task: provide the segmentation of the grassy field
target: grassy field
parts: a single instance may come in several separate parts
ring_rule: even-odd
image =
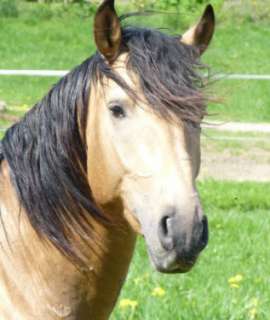
[[[182,275],[162,275],[154,272],[148,260],[144,244],[141,239],[138,243],[136,253],[125,286],[111,320],[192,320],[223,320],[234,319],[238,320],[269,319],[270,305],[270,285],[269,270],[270,252],[268,244],[270,243],[269,224],[269,218],[270,198],[266,196],[270,191],[270,184],[241,183],[206,181],[199,185],[205,212],[208,216],[210,227],[210,243],[196,266],[190,273]]]
[[[36,16],[24,14],[18,18],[0,18],[0,50],[1,54],[0,69],[69,69],[80,63],[95,51],[92,36],[92,18],[69,13],[45,19],[37,9]],[[212,73],[224,72],[229,73],[252,73],[265,74],[270,73],[270,48],[269,44],[270,32],[269,26],[264,22],[252,22],[242,21],[238,23],[234,20],[224,19],[224,13],[217,12],[217,25],[215,37],[208,52],[203,56],[203,61],[211,67]],[[222,103],[209,106],[209,112],[219,119],[241,121],[270,121],[270,108],[269,101],[270,81],[240,81],[223,80],[210,86],[208,90],[221,99]],[[33,78],[1,76],[0,81],[0,100],[6,100],[11,107],[26,105],[31,106],[43,96],[51,85],[56,82],[57,78]],[[144,25],[152,25],[169,28],[168,32],[175,33],[175,29],[170,26],[170,20],[177,19],[172,15],[165,18],[161,15],[156,17],[132,19],[129,23]],[[184,29],[183,25],[179,23],[179,34]],[[193,16],[193,22],[198,17]]]
[[[214,129],[203,129],[202,134],[201,145],[205,153],[212,152],[218,154],[223,151],[231,152],[231,154],[236,155],[245,155],[249,150],[253,155],[254,159],[258,158],[260,155],[257,150],[264,150],[268,154],[269,164],[270,162],[270,155],[268,152],[270,149],[270,133],[246,132],[238,132],[218,131]]]

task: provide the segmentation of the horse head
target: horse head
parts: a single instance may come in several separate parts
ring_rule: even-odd
[[[122,203],[125,217],[134,230],[144,236],[151,259],[157,270],[168,273],[188,271],[194,264],[199,254],[207,246],[208,236],[207,219],[204,215],[195,183],[200,167],[200,123],[206,112],[206,99],[200,85],[202,80],[196,69],[200,65],[199,57],[206,50],[214,31],[214,9],[208,4],[199,22],[182,36],[168,36],[154,30],[135,28],[122,28],[114,7],[114,1],[106,0],[98,9],[94,22],[94,33],[96,45],[106,70],[91,90],[89,101],[89,111],[87,121],[86,135],[88,150],[88,176],[95,201],[102,206],[119,198]]]

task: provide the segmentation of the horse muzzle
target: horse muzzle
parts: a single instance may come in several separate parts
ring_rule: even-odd
[[[195,263],[200,253],[206,246],[208,242],[208,226],[207,217],[203,216],[200,220],[197,214],[191,225],[180,216],[172,214],[170,215],[163,216],[159,223],[158,230],[158,238],[160,246],[159,250],[152,251],[149,247],[149,253],[156,269],[161,272],[166,273],[183,273],[189,271]]]

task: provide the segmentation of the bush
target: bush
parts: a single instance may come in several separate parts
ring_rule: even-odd
[[[223,8],[223,14],[238,22],[248,22],[255,23],[264,21],[268,24],[270,17],[270,0],[258,1],[254,0],[250,0],[240,1],[236,2],[231,0],[227,0]]]
[[[13,18],[18,16],[18,10],[16,0],[0,0],[0,17],[13,17]]]
[[[133,0],[132,2],[134,7],[135,7],[139,10],[143,10],[151,8],[154,9],[160,9],[166,11],[192,10],[200,6],[208,4],[210,2],[207,0]],[[224,0],[216,0],[213,2],[224,2]]]
[[[38,21],[54,19],[55,18],[70,18],[73,16],[83,18],[87,18],[93,16],[97,9],[98,0],[93,1],[89,2],[83,1],[70,1],[68,5],[64,4],[63,1],[57,1],[43,2],[31,1],[27,0],[20,3],[20,17],[28,23],[32,24],[36,24]]]
[[[214,7],[216,12],[220,12],[220,10],[225,0],[159,0],[132,0],[129,10],[143,12],[149,10],[154,12],[152,16],[147,17],[142,24],[142,26],[149,26],[159,28],[165,28],[173,32],[176,30],[183,30],[187,28],[196,21],[202,13],[206,5],[210,2],[212,3]]]
[[[41,4],[36,4],[26,9],[22,9],[21,11],[21,15],[22,17],[27,23],[35,25],[40,21],[45,20],[50,20],[54,15],[54,13],[50,5],[48,5],[40,3]]]

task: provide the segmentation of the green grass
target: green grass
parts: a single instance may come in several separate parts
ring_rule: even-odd
[[[0,95],[1,99],[7,101],[9,105],[13,107],[16,106],[21,106],[26,104],[30,107],[34,105],[38,101],[46,94],[53,84],[57,82],[57,79],[53,78],[25,77],[4,76],[0,78]]]
[[[154,271],[150,265],[143,241],[138,242],[136,253],[126,282],[119,301],[123,299],[129,299],[137,302],[138,306],[132,309],[132,307],[121,308],[119,303],[113,315],[111,320],[189,320],[194,319],[198,320],[249,319],[269,319],[270,291],[269,265],[270,257],[270,252],[268,244],[270,243],[269,220],[270,197],[265,196],[270,193],[270,184],[241,183],[206,181],[199,184],[206,215],[208,215],[210,228],[210,240],[209,245],[202,255],[198,263],[191,272],[183,275],[162,275]],[[243,277],[242,281],[234,283],[240,288],[232,288],[228,280],[239,274]],[[164,296],[156,297],[152,296],[153,290],[160,286],[165,292]]]
[[[208,111],[211,116],[207,119],[212,120],[217,119],[227,121],[270,122],[270,103],[269,99],[270,85],[270,81],[238,80],[221,80],[210,88],[214,95],[216,95],[222,102],[218,104],[210,104],[208,110]]]
[[[203,129],[202,134],[202,141],[201,145],[204,150],[205,155],[208,152],[219,154],[221,152],[229,152],[233,155],[239,155],[247,156],[248,153],[250,158],[251,156],[259,159],[262,155],[262,153],[257,151],[264,151],[265,157],[267,154],[270,161],[270,154],[266,152],[270,149],[270,133],[242,132],[236,132],[220,131],[213,129]]]
[[[216,33],[210,48],[206,53],[204,60],[212,69],[213,74],[217,73],[270,74],[270,48],[269,44],[270,32],[269,28],[263,23],[233,23],[233,21],[226,21],[217,25]],[[270,81],[230,80],[223,79],[210,86],[209,90],[222,101],[220,104],[211,104],[209,107],[209,113],[217,115],[210,118],[232,121],[270,122],[270,105],[269,101]]]
[[[20,18],[16,19],[0,19],[0,32],[1,36],[0,49],[1,54],[0,65],[0,69],[62,69],[71,68],[80,63],[91,54],[94,50],[91,31],[92,19],[84,19],[77,17],[68,19],[68,15],[66,19],[56,18],[49,20],[42,20],[38,22],[29,22]]]
[[[7,69],[69,69],[80,63],[95,51],[92,34],[92,18],[72,13],[65,13],[47,18],[37,18],[24,13],[18,19],[8,18],[0,19],[0,49],[1,55],[0,68]],[[270,73],[270,48],[269,44],[270,30],[267,24],[263,22],[252,23],[244,21],[238,23],[234,20],[226,19],[217,12],[218,22],[214,39],[208,51],[202,60],[209,65],[214,73],[220,72],[233,73]],[[270,81],[240,81],[222,80],[208,89],[222,100],[222,104],[209,106],[209,112],[217,114],[216,118],[227,120],[244,121],[270,121],[270,108],[268,100],[270,85]],[[58,78],[39,78],[7,77],[1,76],[0,81],[0,98],[7,101],[11,105],[33,104],[43,96],[51,85],[56,82]],[[169,32],[182,31],[181,22],[177,23],[175,16],[161,16],[151,18],[139,18],[137,22],[132,18],[131,23],[169,27]],[[121,6],[119,11],[125,11]],[[194,15],[193,20],[197,19]]]
[[[270,31],[266,23],[248,23],[246,22],[238,23],[229,19],[226,21],[218,23],[216,27],[216,30],[213,41],[210,48],[205,54],[204,61],[210,65],[215,72],[240,73],[270,74],[270,64],[269,60],[270,52],[270,48],[267,40],[270,36]]]

